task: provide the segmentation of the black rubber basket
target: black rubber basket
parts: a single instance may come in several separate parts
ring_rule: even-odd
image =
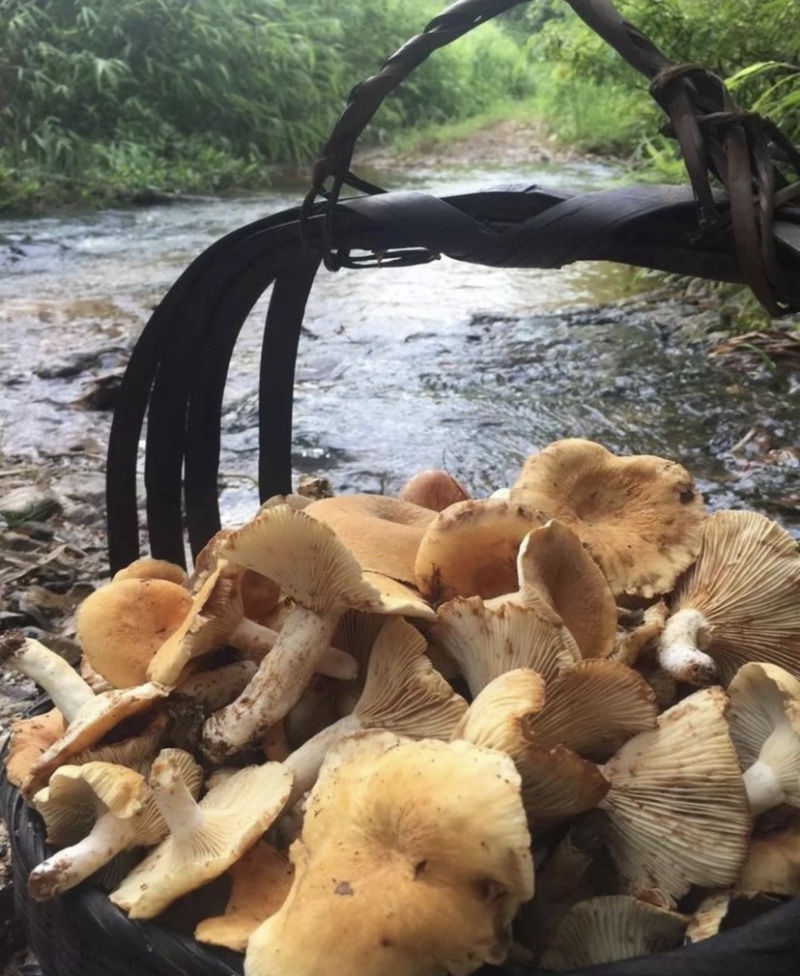
[[[301,206],[270,216],[228,234],[194,260],[158,305],[134,349],[124,377],[108,446],[107,493],[110,568],[113,572],[140,556],[137,484],[138,450],[146,419],[145,478],[148,547],[152,555],[185,565],[187,544],[194,556],[220,527],[218,488],[222,402],[231,355],[241,328],[259,297],[272,286],[264,333],[259,389],[259,490],[262,499],[291,491],[292,405],[295,363],[306,301],[320,266],[362,268],[365,274],[391,273],[391,267],[429,261],[441,255],[472,263],[501,267],[558,267],[576,260],[603,259],[719,280],[746,282],[773,315],[800,309],[800,208],[796,208],[800,155],[771,123],[736,108],[721,81],[699,66],[672,63],[614,10],[609,0],[568,0],[575,11],[650,80],[652,93],[666,111],[686,162],[692,188],[641,186],[584,194],[548,191],[535,186],[512,186],[447,197],[418,192],[385,192],[350,173],[354,143],[382,101],[430,53],[522,0],[459,0],[388,60],[380,72],[355,89],[314,171],[312,190]],[[27,897],[27,875],[48,855],[41,819],[3,778],[0,793],[13,856],[15,903],[45,976],[226,976],[243,971],[240,954],[211,950],[157,922],[134,923],[89,882],[41,904]],[[612,976],[796,976],[800,971],[800,902],[799,898],[721,936],[678,950],[574,972]],[[510,964],[480,973],[533,976],[538,971]],[[358,194],[342,199],[344,185]]]

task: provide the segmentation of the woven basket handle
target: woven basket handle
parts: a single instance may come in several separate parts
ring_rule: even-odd
[[[671,119],[665,130],[678,140],[696,201],[701,233],[731,226],[739,261],[747,281],[759,301],[774,316],[796,311],[776,260],[772,227],[777,195],[782,203],[797,197],[800,183],[790,183],[773,161],[773,147],[778,147],[800,178],[800,154],[770,121],[740,110],[719,78],[699,65],[672,62],[641,32],[623,18],[610,0],[566,0],[584,22],[650,81],[650,93]],[[383,192],[355,176],[350,169],[356,142],[388,94],[394,90],[435,51],[526,0],[457,0],[391,56],[377,73],[355,87],[312,172],[312,186],[303,205],[303,221],[307,221],[316,200],[321,196],[330,202],[322,244],[326,265],[333,270],[342,265],[335,255],[332,213],[344,184],[368,193]],[[709,175],[719,178],[728,192],[729,206],[720,211],[714,199]]]

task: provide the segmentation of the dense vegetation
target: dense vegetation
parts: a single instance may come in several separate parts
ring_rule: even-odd
[[[670,164],[671,149],[664,139],[655,137],[663,118],[649,96],[645,80],[582,23],[563,0],[535,0],[505,15],[517,30],[527,32],[528,73],[536,80],[536,107],[563,140],[574,146],[602,151],[637,151],[669,174],[682,178],[682,168]],[[797,0],[617,0],[618,9],[675,61],[702,63],[725,79],[740,105],[772,117],[794,140],[800,140],[800,11]]]
[[[315,156],[351,88],[445,5],[437,0],[0,0],[0,208],[50,205],[64,199],[108,200],[166,190],[216,190],[265,182],[272,163],[307,163]],[[511,100],[524,98],[532,116],[542,117],[563,141],[577,148],[629,154],[670,178],[684,178],[669,143],[656,133],[662,120],[641,79],[578,20],[564,0],[531,0],[435,55],[385,105],[368,131],[369,139],[391,139],[408,127],[503,113]],[[707,64],[729,79],[741,104],[769,115],[800,139],[800,18],[795,0],[617,0],[622,12],[674,58]]]
[[[383,59],[441,9],[435,0],[121,0],[0,0],[0,206],[65,196],[114,195],[121,186],[132,192],[152,187],[207,190],[264,181],[268,165],[275,162],[308,162],[319,150],[351,87],[378,67]],[[520,40],[494,23],[430,62],[382,110],[371,132],[383,137],[418,122],[467,116],[483,109],[501,92],[520,95]]]

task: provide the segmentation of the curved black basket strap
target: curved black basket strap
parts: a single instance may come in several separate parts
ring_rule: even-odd
[[[291,492],[292,428],[295,371],[298,345],[307,300],[320,264],[319,255],[302,252],[298,243],[297,259],[276,279],[267,316],[262,349],[259,394],[259,489],[261,502],[277,494],[285,494]]]
[[[298,211],[294,209],[276,214],[239,229],[216,242],[192,262],[175,283],[153,313],[134,348],[123,379],[120,398],[112,423],[107,456],[107,496],[109,560],[112,572],[126,565],[139,556],[139,532],[137,494],[137,471],[138,447],[151,390],[163,358],[169,348],[183,341],[183,330],[187,324],[186,314],[187,302],[206,311],[217,295],[227,287],[240,266],[249,262],[248,251],[254,248],[259,255],[264,252],[263,235],[277,232]],[[185,559],[174,544],[170,550],[181,564]]]
[[[137,493],[137,471],[138,447],[152,385],[164,350],[173,340],[181,307],[191,292],[208,287],[210,268],[219,268],[232,244],[253,234],[254,224],[239,229],[216,242],[193,261],[170,289],[151,316],[133,350],[122,381],[118,403],[113,416],[107,452],[106,492],[109,560],[113,572],[139,557],[139,531]]]
[[[286,431],[278,450],[269,454],[276,466],[287,473],[281,492],[291,491],[291,412],[295,358],[305,305],[319,265],[319,258],[308,257],[297,240],[293,246],[285,246],[268,261],[262,257],[241,273],[214,314],[216,327],[207,335],[192,378],[187,424],[184,480],[186,521],[191,549],[194,557],[220,527],[218,485],[223,399],[231,356],[242,326],[263,291],[266,277],[274,278],[263,342],[259,408],[262,438],[265,427],[273,437],[276,430]],[[264,362],[276,361],[277,365],[265,378]],[[265,403],[272,404],[273,410],[265,411]],[[264,465],[264,455],[260,453],[260,465]]]

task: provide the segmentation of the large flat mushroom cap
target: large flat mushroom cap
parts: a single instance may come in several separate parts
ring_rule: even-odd
[[[442,973],[467,974],[485,960],[501,961],[508,947],[508,926],[519,902],[532,896],[533,878],[529,836],[519,796],[519,778],[508,757],[461,742],[447,744],[432,740],[411,743],[385,733],[360,733],[345,740],[330,753],[309,800],[302,836],[290,850],[296,871],[293,887],[279,912],[258,928],[249,941],[245,964],[246,976],[315,976],[322,971],[335,976],[424,976]]]
[[[577,438],[554,442],[527,460],[511,492],[511,501],[540,511],[572,528],[603,571],[615,595],[636,595],[648,598],[669,591],[680,573],[690,565],[699,551],[706,512],[702,497],[689,472],[678,463],[652,456],[617,457],[597,443]]]
[[[306,514],[329,526],[354,555],[364,570],[382,574],[404,582],[414,583],[414,564],[421,539],[427,527],[436,516],[436,512],[407,501],[379,495],[357,494],[322,499],[312,502],[305,510]]]

